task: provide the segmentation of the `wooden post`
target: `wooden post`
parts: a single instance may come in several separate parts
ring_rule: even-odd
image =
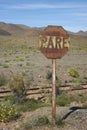
[[[56,70],[55,72],[56,68],[56,59],[52,59],[52,122],[54,126],[56,123],[56,72],[55,74]]]

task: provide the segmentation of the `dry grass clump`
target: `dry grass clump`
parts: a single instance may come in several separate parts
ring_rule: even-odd
[[[25,99],[26,95],[26,89],[24,83],[23,78],[21,74],[19,74],[17,75],[12,77],[11,81],[9,83],[9,87],[11,88],[11,92],[12,91],[15,98],[16,103],[17,102],[21,102]]]

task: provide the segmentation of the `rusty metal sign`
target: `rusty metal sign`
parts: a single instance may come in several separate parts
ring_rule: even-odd
[[[40,34],[39,39],[39,48],[44,55],[48,58],[53,59],[61,58],[67,53],[69,46],[70,42],[69,33],[68,35],[67,31],[64,30],[62,26],[48,26],[48,27],[44,29],[44,31]]]

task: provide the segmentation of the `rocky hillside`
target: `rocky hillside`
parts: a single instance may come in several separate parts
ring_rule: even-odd
[[[12,34],[4,30],[0,29],[0,35],[2,35],[7,36]]]
[[[81,36],[86,36],[87,38],[87,31],[80,31],[75,34]]]
[[[6,39],[8,39],[8,37],[5,37],[6,36],[10,36],[10,40],[11,38],[12,40],[12,44],[15,40],[12,39],[18,38],[19,40],[16,40],[16,44],[17,43],[24,43],[35,44],[33,43],[37,44],[38,42],[38,37],[41,32],[44,28],[45,27],[37,28],[38,27],[33,28],[25,25],[19,24],[9,24],[2,22],[0,22],[0,36],[2,36],[4,36],[3,38]],[[83,32],[85,31],[80,31],[76,33],[70,32],[69,31],[71,42],[71,46],[75,47],[74,48],[74,49],[79,47],[80,48],[87,48],[87,31]],[[2,38],[2,37],[1,38],[0,42],[2,43],[3,39]],[[16,38],[15,35],[16,36],[18,37]]]
[[[11,34],[18,34],[16,35],[20,34],[18,35],[23,34],[24,31],[25,30],[20,27],[14,24],[9,24],[2,22],[0,22],[0,29],[7,32]]]
[[[7,35],[5,34],[10,35],[8,34],[17,35],[32,35],[36,36],[40,34],[40,32],[45,28],[43,27],[39,28],[35,27],[37,28],[32,28],[26,25],[18,24],[14,24],[8,23],[0,22],[0,35]],[[80,31],[76,33],[70,32],[68,33],[71,35],[85,36],[87,36],[87,31]]]
[[[28,26],[19,24],[9,24],[2,22],[0,22],[0,30],[3,30],[1,31],[0,31],[0,35],[6,35],[5,31],[6,32],[9,34],[14,35],[33,35],[37,36],[39,33],[41,29],[39,28],[32,28]]]

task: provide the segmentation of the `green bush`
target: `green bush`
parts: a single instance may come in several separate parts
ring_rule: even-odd
[[[2,73],[2,75],[0,75],[0,86],[4,85],[6,81],[5,77]]]
[[[30,75],[25,75],[25,81],[26,87],[28,87],[29,89],[29,87],[34,81],[34,77],[32,73],[28,74]]]
[[[80,82],[83,83],[87,83],[87,77],[85,76],[84,76],[80,78]]]
[[[78,78],[76,79],[72,82],[72,86],[76,88],[80,87],[81,85],[81,80]]]
[[[14,96],[12,95],[6,95],[5,97],[4,95],[3,101],[8,102],[6,101],[10,101],[11,104],[14,104],[15,103]]]
[[[23,102],[19,104],[18,105],[18,110],[23,112],[36,110],[37,108],[45,106],[43,105],[45,104],[41,102],[33,99],[28,99]]]
[[[26,89],[24,83],[23,78],[21,74],[19,74],[17,75],[12,77],[12,79],[9,83],[9,86],[11,89],[15,98],[15,101],[18,102],[22,102],[26,97]]]
[[[5,63],[4,65],[3,63],[3,68],[9,68],[9,64]]]
[[[59,116],[56,116],[56,125],[59,127],[63,127],[65,124],[64,120]]]
[[[36,117],[25,123],[24,122],[21,126],[21,129],[26,130],[28,130],[34,127],[35,126],[41,126],[49,124],[49,122],[48,118],[44,115],[42,116],[40,115]]]
[[[87,109],[87,104],[83,104],[83,109]]]
[[[18,114],[16,109],[14,105],[9,102],[2,102],[0,105],[0,122],[7,122],[11,120],[14,120],[19,117],[17,116],[20,114]]]
[[[8,56],[7,53],[3,53],[2,55],[3,57],[7,57]]]
[[[61,84],[61,80],[58,78],[56,78],[56,83],[59,87]]]
[[[53,79],[52,78],[52,72],[48,71],[47,72],[46,79],[49,80]]]
[[[75,70],[73,69],[69,69],[68,71],[69,75],[75,78],[78,78],[79,77],[79,73]]]
[[[71,102],[76,101],[74,102],[80,103],[78,102],[85,103],[87,101],[87,97],[84,95],[79,94],[75,96],[69,96],[69,98]]]
[[[57,96],[56,100],[56,104],[60,106],[66,106],[70,104],[70,101],[68,97],[64,94],[61,94]]]
[[[21,123],[23,124],[19,127],[21,128],[16,129],[19,130],[31,130],[32,126],[29,122],[24,122],[26,123]]]
[[[42,126],[48,124],[49,122],[48,118],[44,115],[44,116],[39,115],[39,116],[33,119],[32,118],[31,124],[35,126]]]

